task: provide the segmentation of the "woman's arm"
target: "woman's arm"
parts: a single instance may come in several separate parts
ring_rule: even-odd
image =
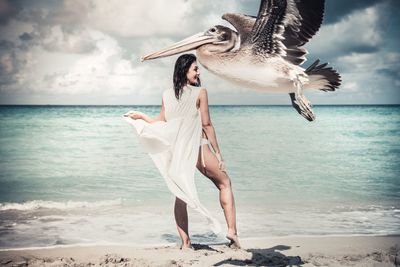
[[[165,118],[165,112],[164,103],[162,99],[162,105],[161,110],[159,116],[158,116],[154,118],[149,117],[147,114],[141,112],[133,111],[135,112],[131,112],[126,116],[128,116],[133,119],[141,119],[149,123],[153,123],[159,121],[166,121]]]
[[[220,148],[219,148],[216,136],[215,130],[211,122],[209,111],[207,89],[201,89],[199,96],[200,106],[200,110],[201,116],[202,126],[213,149],[216,154],[220,154]]]

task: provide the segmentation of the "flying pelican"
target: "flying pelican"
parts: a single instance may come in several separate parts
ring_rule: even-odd
[[[142,57],[142,61],[169,56],[195,49],[199,61],[206,69],[219,76],[240,86],[262,91],[289,93],[292,105],[303,117],[310,121],[314,121],[315,117],[311,104],[303,93],[304,89],[318,89],[324,91],[334,91],[341,85],[341,78],[338,72],[317,60],[306,69],[299,66],[306,60],[307,50],[303,47],[319,29],[324,15],[324,0],[262,0],[260,6],[257,17],[234,13],[226,13],[221,18],[232,24],[236,31],[221,25],[214,26],[204,32],[196,34],[160,51],[152,53]]]

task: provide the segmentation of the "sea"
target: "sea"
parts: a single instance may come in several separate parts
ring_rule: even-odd
[[[316,121],[309,122],[303,118],[290,106],[210,106],[211,118],[232,185],[236,204],[238,232],[241,239],[251,239],[287,236],[309,236],[396,235],[400,234],[400,106],[315,106]],[[174,199],[148,154],[143,151],[130,125],[124,121],[122,114],[130,110],[138,110],[155,117],[160,111],[160,106],[0,106],[0,250],[40,247],[104,244],[143,246],[180,243],[173,215]],[[226,225],[219,201],[219,191],[210,180],[196,171],[195,179],[200,200],[222,224],[224,230],[218,234],[213,233],[205,218],[189,208],[189,229],[192,242],[208,244],[225,242]]]

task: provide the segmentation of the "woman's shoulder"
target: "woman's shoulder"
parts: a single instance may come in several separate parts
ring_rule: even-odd
[[[195,90],[199,92],[206,91],[205,87],[199,86],[189,86],[189,88],[192,88],[190,89]]]
[[[197,93],[197,98],[196,96],[197,101],[208,101],[207,91],[205,87],[197,87],[198,92]]]
[[[204,87],[200,87],[198,88],[199,92],[199,96],[203,95],[207,95],[207,89]]]

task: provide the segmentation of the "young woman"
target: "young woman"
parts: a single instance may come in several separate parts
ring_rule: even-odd
[[[188,230],[188,222],[187,205],[203,214],[214,225],[213,232],[219,232],[220,225],[200,202],[198,198],[194,180],[195,167],[215,184],[219,191],[220,203],[223,209],[228,229],[226,237],[230,240],[230,247],[240,248],[237,234],[235,204],[230,179],[226,172],[214,128],[211,122],[208,104],[207,90],[200,87],[199,70],[195,56],[191,54],[183,54],[176,60],[173,79],[174,88],[163,92],[161,112],[158,117],[152,118],[145,114],[137,111],[131,111],[125,114],[126,119],[135,129],[140,142],[151,157],[164,178],[168,187],[176,197],[174,211],[177,228],[182,241],[181,248],[192,248]],[[209,148],[210,144],[213,150]]]

